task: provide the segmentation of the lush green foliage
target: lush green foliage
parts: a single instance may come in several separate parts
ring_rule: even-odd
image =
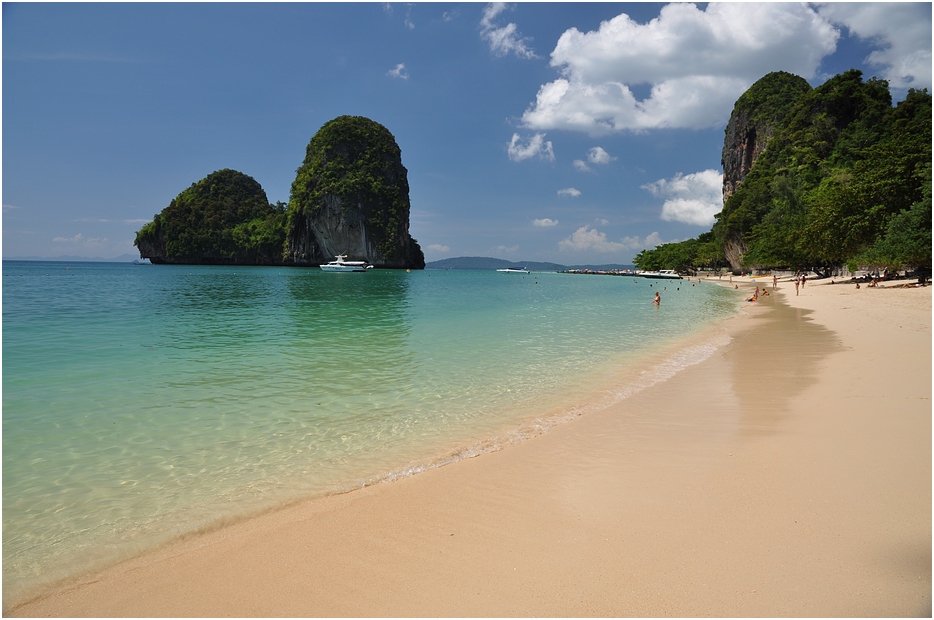
[[[391,255],[400,245],[400,235],[406,235],[409,210],[409,190],[406,170],[401,164],[401,152],[393,136],[385,127],[365,117],[341,116],[325,124],[309,142],[303,164],[298,170],[292,187],[288,210],[289,230],[293,230],[298,219],[316,214],[329,199],[340,198],[342,209],[360,208],[366,218],[367,231],[378,243],[383,255]]]
[[[285,204],[270,205],[262,188],[253,178],[233,170],[225,169],[214,172],[182,192],[152,221],[139,230],[134,244],[157,262],[192,263],[267,264],[280,262],[285,235]]]
[[[727,239],[741,239],[748,249],[743,257],[744,266],[778,266],[819,270],[854,263],[883,266],[931,267],[931,95],[926,91],[910,90],[905,100],[893,108],[887,82],[874,79],[864,82],[860,71],[852,70],[836,76],[819,87],[801,94],[742,183],[727,201],[711,232],[721,248]],[[678,244],[668,244],[640,254],[641,263],[681,269],[695,239]],[[695,254],[686,265],[710,264],[706,258]]]
[[[656,248],[642,251],[633,258],[633,263],[638,269],[653,271],[664,269],[673,269],[683,273],[693,272],[700,268],[720,269],[726,263],[720,246],[711,232],[707,232],[694,239],[689,239],[685,241],[659,245]]]

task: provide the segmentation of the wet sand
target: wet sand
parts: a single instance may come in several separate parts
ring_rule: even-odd
[[[116,566],[10,611],[6,615],[51,616],[931,616],[931,288],[882,290],[808,283],[798,297],[790,283],[782,283],[777,293],[747,305],[745,316],[725,324],[733,340],[709,359],[604,410],[588,414],[523,443],[409,478],[342,495],[308,502],[187,540]]]

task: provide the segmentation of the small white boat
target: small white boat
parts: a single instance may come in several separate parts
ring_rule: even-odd
[[[365,261],[346,261],[347,255],[337,255],[334,261],[321,265],[320,268],[322,271],[335,272],[363,272],[373,267]]]
[[[662,270],[658,271],[644,271],[637,274],[638,276],[657,279],[681,279],[681,276],[674,270]]]
[[[138,265],[152,265],[151,259],[147,258],[141,258],[139,259],[134,259],[131,264]]]
[[[503,268],[495,270],[498,272],[507,273],[516,273],[529,274],[530,270],[526,268]]]

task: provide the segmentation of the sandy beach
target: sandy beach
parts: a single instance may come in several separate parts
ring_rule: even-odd
[[[453,616],[930,616],[932,612],[931,288],[860,288],[809,282],[797,296],[793,285],[783,281],[773,294],[745,306],[743,316],[720,325],[733,339],[707,360],[603,410],[585,415],[521,444],[401,480],[301,504],[185,540],[87,577],[5,613],[12,616],[351,616],[356,617]]]

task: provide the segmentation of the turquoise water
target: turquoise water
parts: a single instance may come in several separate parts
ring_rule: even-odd
[[[373,271],[363,274],[324,273],[314,269],[206,267],[3,261],[3,581],[5,606],[32,588],[142,551],[176,537],[303,498],[339,492],[413,473],[520,440],[591,407],[596,393],[612,400],[708,355],[711,345],[682,351],[647,375],[637,362],[664,342],[686,337],[736,311],[735,292],[710,284],[652,282],[664,289],[662,307],[653,307],[650,281],[621,277],[539,273],[520,275],[481,271]],[[632,381],[619,379],[629,363]]]

